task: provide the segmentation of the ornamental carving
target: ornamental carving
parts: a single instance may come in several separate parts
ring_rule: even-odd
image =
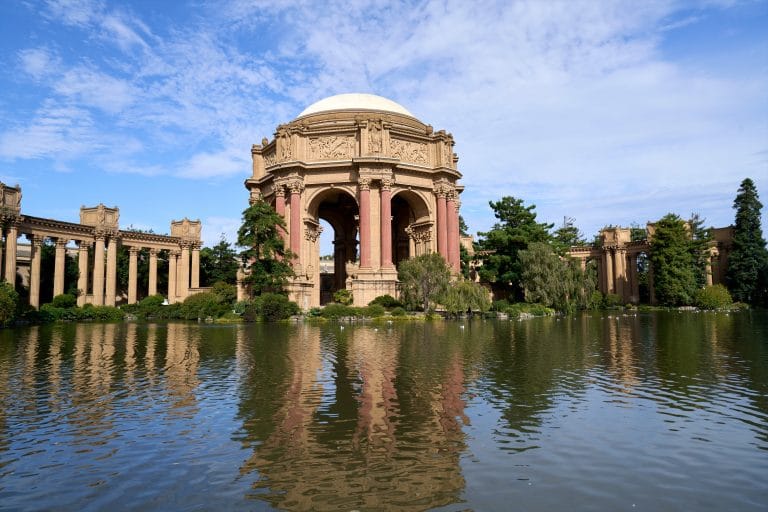
[[[366,177],[362,177],[358,179],[358,185],[360,190],[370,190],[371,178]]]
[[[312,243],[317,242],[323,230],[322,226],[314,222],[305,221],[305,229],[304,236],[305,234],[305,239]]]
[[[368,152],[371,154],[380,154],[383,150],[383,124],[381,120],[372,120],[368,122]]]
[[[394,183],[394,178],[383,178],[379,181],[381,181],[381,190],[385,190],[389,191]]]
[[[344,136],[326,136],[322,137],[315,137],[309,139],[310,160],[326,160],[349,159],[354,156],[354,149],[355,141],[354,137]]]
[[[445,167],[452,167],[453,154],[452,149],[450,144],[446,142],[443,147],[443,159]]]
[[[275,165],[276,163],[276,157],[274,149],[272,151],[263,154],[264,161],[265,163],[265,167],[270,167]]]
[[[284,161],[291,160],[292,158],[291,135],[287,130],[283,129],[278,132],[277,139],[277,150],[279,154],[280,161]]]
[[[405,232],[407,233],[410,238],[416,242],[429,242],[432,237],[432,232],[430,224],[412,224],[405,228]]]
[[[288,182],[287,186],[292,194],[300,194],[304,188],[304,184],[302,180],[298,179],[295,179]]]
[[[427,144],[423,143],[394,139],[390,139],[390,145],[391,155],[403,161],[424,165],[428,165],[428,157]]]

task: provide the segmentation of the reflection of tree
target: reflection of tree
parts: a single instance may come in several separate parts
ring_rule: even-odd
[[[428,371],[422,372],[425,352],[403,356],[402,349],[413,349],[408,340],[422,337],[413,326],[403,326],[403,337],[376,332],[367,327],[340,329],[336,326],[327,328],[280,326],[271,335],[285,338],[287,371],[279,370],[284,384],[271,387],[271,399],[282,405],[271,413],[272,430],[265,438],[253,429],[259,424],[248,420],[244,425],[253,454],[242,468],[242,472],[258,471],[260,478],[255,484],[256,496],[279,508],[295,510],[310,510],[318,508],[420,510],[456,502],[464,484],[459,465],[459,457],[464,446],[462,432],[464,377],[460,346],[453,344],[436,344]],[[241,418],[253,417],[250,406],[260,401],[253,393],[259,394],[245,383],[241,405]],[[252,372],[260,372],[254,359],[249,367]],[[254,378],[248,374],[242,381],[246,383]],[[292,330],[290,337],[281,329]]]

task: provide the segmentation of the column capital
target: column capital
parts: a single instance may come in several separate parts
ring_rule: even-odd
[[[149,251],[150,256],[156,257],[159,254],[160,250],[156,248],[150,248]]]
[[[381,187],[381,191],[382,190],[390,191],[392,186],[393,185],[395,181],[394,177],[385,177],[380,180]]]
[[[57,249],[61,247],[61,248],[65,248],[68,243],[69,243],[69,239],[65,238],[57,238],[55,242],[55,245]]]
[[[274,192],[277,198],[278,197],[284,197],[285,195],[285,191],[284,184],[282,183],[275,183],[274,188]]]
[[[141,247],[131,246],[128,249],[128,250],[131,255],[137,254],[141,251]]]
[[[370,190],[371,178],[367,177],[362,177],[358,179],[358,184],[359,190],[363,191],[364,190]]]
[[[41,246],[43,242],[45,237],[35,234],[26,234],[26,237],[31,243],[34,247],[39,247]]]
[[[290,190],[291,194],[300,194],[304,189],[304,184],[303,180],[299,179],[292,179],[286,184]]]
[[[90,241],[86,240],[77,240],[76,242],[78,246],[81,250],[90,248],[94,244]]]

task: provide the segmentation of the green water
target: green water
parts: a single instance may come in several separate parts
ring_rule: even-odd
[[[590,315],[522,321],[483,321],[350,325],[273,324],[220,326],[189,324],[67,324],[0,331],[0,510],[653,510],[764,510],[768,509],[768,315],[763,312],[729,314],[675,312],[631,315]]]

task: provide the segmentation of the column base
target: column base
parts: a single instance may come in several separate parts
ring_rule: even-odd
[[[398,297],[398,288],[397,271],[394,268],[390,269],[383,269],[377,270],[359,269],[354,277],[347,279],[347,288],[353,293],[353,305],[357,307],[365,307],[374,299],[382,295],[390,295],[394,297]]]

